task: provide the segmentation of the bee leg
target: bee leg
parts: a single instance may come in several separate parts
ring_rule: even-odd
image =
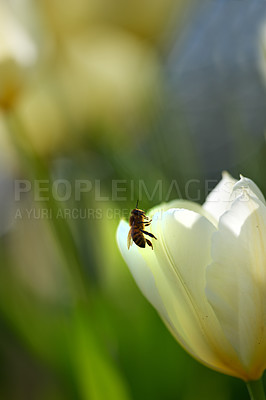
[[[140,230],[141,232],[157,240],[157,239],[153,234],[141,229]]]
[[[145,226],[149,226],[151,223],[151,221],[147,221],[149,222],[145,222],[144,225]]]
[[[145,221],[145,225],[146,223],[149,224],[152,222],[152,218],[151,220],[150,218],[145,216],[145,220],[148,220],[146,221]]]
[[[147,244],[153,249],[153,246],[150,240],[146,239]]]

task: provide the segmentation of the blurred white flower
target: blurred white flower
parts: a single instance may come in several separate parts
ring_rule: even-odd
[[[24,147],[30,146],[28,150],[34,150],[40,156],[50,156],[59,152],[73,145],[73,141],[69,134],[68,120],[68,116],[65,110],[57,88],[52,79],[47,79],[47,77],[43,77],[27,87],[23,92],[15,107],[15,111],[23,128],[23,135],[21,138],[21,146]]]
[[[64,46],[64,56],[59,60],[58,81],[61,86],[66,106],[76,125],[80,125],[81,129],[85,124],[99,127],[113,127],[122,130],[130,126],[136,117],[139,119],[145,107],[151,103],[159,83],[158,61],[152,48],[132,35],[120,29],[99,27],[85,34],[73,36]]]
[[[237,182],[226,173],[222,180],[208,198],[203,207],[190,202],[178,200],[152,210],[150,214],[153,218],[150,230],[158,239],[153,241],[154,251],[149,248],[142,249],[134,244],[128,251],[127,244],[128,224],[121,220],[117,232],[117,239],[120,250],[142,292],[156,309],[174,336],[185,349],[200,362],[217,371],[241,378],[246,381],[259,379],[266,366],[266,205],[263,195],[253,181],[243,177]]]
[[[8,5],[8,2],[1,1],[0,4],[0,107],[6,108],[10,108],[13,104],[26,78],[26,71],[35,63],[37,56],[37,50],[33,40],[27,32],[25,28],[16,17]]]
[[[165,31],[165,27],[170,23],[171,18],[175,17],[175,30],[178,22],[178,17],[182,18],[183,14],[189,6],[190,1],[178,0],[158,0],[155,2],[151,0],[144,0],[141,2],[130,0],[123,2],[119,0],[113,0],[111,4],[109,0],[71,0],[66,4],[59,0],[42,0],[39,2],[50,27],[59,41],[65,40],[66,38],[81,32],[87,31],[94,26],[101,25],[122,27],[138,36],[145,37],[151,41],[156,40],[161,40]]]

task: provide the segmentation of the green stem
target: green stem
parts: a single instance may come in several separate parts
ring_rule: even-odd
[[[260,379],[255,381],[251,381],[247,382],[246,383],[249,393],[251,400],[265,400],[265,396],[264,391],[262,378]]]
[[[89,297],[88,282],[85,275],[83,267],[81,263],[80,256],[68,223],[64,218],[56,218],[59,211],[63,211],[62,205],[51,197],[42,203],[48,210],[52,210],[52,214],[54,218],[51,218],[51,227],[53,225],[55,237],[65,263],[73,279],[72,280],[76,288],[76,292],[78,295],[80,300],[87,301]],[[10,129],[12,135],[13,144],[24,162],[24,164],[32,173],[33,179],[45,180],[51,183],[51,176],[50,171],[44,160],[42,160],[31,145],[24,133],[24,128],[19,118],[15,113],[12,113],[7,115],[6,121]],[[21,142],[27,143],[27,147],[23,148]]]

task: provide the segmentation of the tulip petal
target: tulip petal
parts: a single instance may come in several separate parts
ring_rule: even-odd
[[[213,261],[207,269],[207,284],[206,293],[227,338],[236,351],[241,362],[247,371],[248,379],[253,380],[259,379],[266,366],[266,255],[266,207],[260,199],[260,194],[253,185],[249,187],[242,187],[242,192],[233,203],[230,210],[221,217],[218,231],[213,235],[212,252]],[[234,190],[239,192],[240,185],[236,184]]]
[[[201,214],[202,207],[198,204],[193,202],[181,199],[176,199],[178,200],[173,200],[169,202],[162,203],[154,208],[150,209],[148,213],[150,217],[159,212],[163,213],[164,212],[170,209],[186,209],[197,212],[197,213]]]
[[[237,182],[231,175],[226,172],[222,172],[222,179],[214,189],[210,193],[207,197],[205,202],[203,205],[203,209],[213,216],[218,223],[220,217],[226,210],[230,208],[233,200],[231,196],[233,189],[234,184]]]
[[[243,190],[245,189],[245,190],[250,196],[257,197],[262,203],[266,204],[265,199],[262,193],[258,187],[252,180],[241,175],[240,176],[240,180],[234,185],[233,192],[235,198],[242,194]]]
[[[200,205],[194,202],[188,201],[189,200],[177,199],[179,200],[174,200],[169,202],[163,203],[149,210],[148,214],[151,219],[156,213],[160,213],[161,215],[166,211],[170,209],[184,209],[188,210],[193,211],[205,217],[216,226],[217,222],[215,218],[206,210]]]
[[[158,290],[168,313],[168,327],[170,322],[171,331],[174,335],[189,352],[203,363],[215,369],[228,374],[243,377],[243,372],[233,349],[226,339],[218,321],[205,295],[206,278],[205,271],[210,259],[210,252],[211,238],[216,229],[204,216],[189,210],[181,209],[170,209],[161,216],[156,214],[151,225],[151,229],[158,239],[154,244],[154,255],[157,262],[150,263]],[[233,363],[235,370],[231,371],[231,363]]]
[[[129,230],[129,226],[126,222],[122,220],[119,225],[117,231],[117,240],[118,246],[122,255],[128,266],[136,282],[143,294],[157,310],[161,314],[167,314],[163,304],[157,288],[155,284],[155,281],[152,273],[141,253],[138,251],[138,247],[133,243],[132,247],[129,250],[127,247],[127,238]],[[144,250],[151,251],[150,249],[146,249]]]
[[[173,326],[171,319],[166,309],[162,298],[156,283],[154,274],[154,270],[160,271],[160,267],[155,256],[153,251],[149,248],[141,249],[133,243],[129,250],[127,247],[127,236],[129,229],[129,225],[124,222],[126,221],[121,221],[117,230],[117,241],[119,249],[133,276],[137,284],[144,296],[145,296],[158,312],[165,323],[173,334],[179,341],[190,353],[196,357],[191,348],[184,342],[182,337],[179,332],[177,332]],[[168,289],[168,284],[164,277],[162,277],[161,284]]]

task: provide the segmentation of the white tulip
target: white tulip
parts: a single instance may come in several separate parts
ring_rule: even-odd
[[[124,221],[120,222],[117,232],[117,240],[120,251],[141,291],[156,309],[167,326],[179,343],[196,359],[212,369],[249,381],[258,380],[266,367],[266,208],[264,196],[252,180],[242,177],[238,182],[224,172],[223,178],[216,188],[211,192],[203,206],[186,201],[177,200],[160,206],[150,211],[147,215],[153,218],[149,229],[157,238],[153,243],[154,251],[147,246],[143,249],[134,244],[128,251],[127,240],[129,225]]]
[[[25,72],[35,63],[37,56],[37,50],[34,42],[28,33],[25,28],[17,18],[8,4],[8,2],[0,2],[0,107],[6,108],[10,108],[13,104],[24,83],[26,76]]]

